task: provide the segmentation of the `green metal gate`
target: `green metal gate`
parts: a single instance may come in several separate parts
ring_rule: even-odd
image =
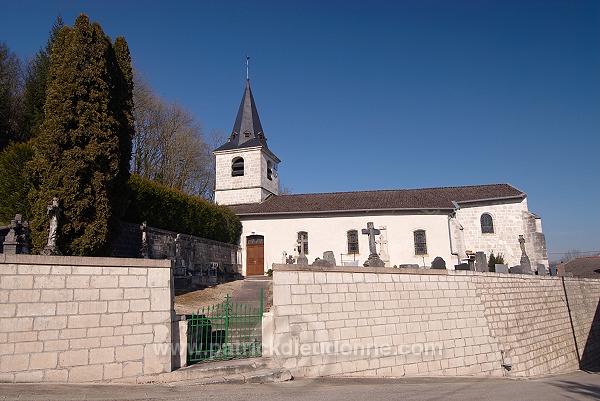
[[[225,301],[202,309],[191,315],[187,315],[188,327],[188,354],[187,359],[189,364],[204,360],[249,357],[260,357],[262,353],[262,326],[263,304],[263,292],[261,288],[260,295],[260,304],[259,308],[237,303],[231,303],[229,294],[225,297]]]

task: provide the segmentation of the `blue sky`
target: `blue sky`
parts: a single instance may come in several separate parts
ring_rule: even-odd
[[[567,250],[600,251],[600,1],[591,1],[231,1],[0,1],[0,39],[22,57],[31,57],[46,41],[55,16],[60,13],[68,26],[82,12],[101,24],[107,36],[127,38],[135,65],[165,99],[176,100],[193,112],[207,131],[216,127],[230,133],[245,85],[245,55],[249,53],[251,85],[270,149],[282,160],[279,170],[281,181],[295,193],[325,192],[510,183],[528,194],[529,209],[542,217],[551,261]]]

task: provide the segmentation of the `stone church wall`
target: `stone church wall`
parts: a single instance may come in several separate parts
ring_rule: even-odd
[[[521,250],[518,240],[518,235],[524,235],[526,241],[525,245],[527,253],[531,261],[531,266],[535,270],[538,263],[542,264],[548,269],[548,265],[544,235],[536,225],[535,219],[531,218],[532,214],[528,212],[527,199],[518,202],[510,201],[503,203],[494,202],[494,204],[479,206],[464,206],[456,212],[456,221],[463,226],[462,235],[462,242],[466,249],[474,252],[481,251],[486,253],[489,258],[491,252],[503,254],[505,262],[510,266],[520,265]],[[493,217],[494,233],[482,233],[480,220],[482,213],[488,213]]]
[[[83,382],[112,381],[135,382],[137,377],[167,372],[172,370],[171,347],[180,340],[172,329],[173,301],[173,280],[170,261],[164,260],[101,258],[0,254],[0,382]]]
[[[363,376],[394,377],[419,375],[454,376],[491,376],[528,377],[573,371],[579,368],[600,368],[600,280],[454,271],[340,267],[305,270],[289,265],[274,265],[273,309],[266,316],[263,326],[263,352],[298,376]]]

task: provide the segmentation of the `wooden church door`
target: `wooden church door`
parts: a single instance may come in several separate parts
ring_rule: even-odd
[[[264,275],[264,236],[255,235],[247,237],[246,273],[246,276],[257,275]]]

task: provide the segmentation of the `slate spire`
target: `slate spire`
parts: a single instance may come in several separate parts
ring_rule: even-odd
[[[247,79],[245,89],[231,135],[226,143],[215,151],[260,146],[262,146],[268,149],[266,136],[264,134],[260,121],[250,86],[249,78]]]

